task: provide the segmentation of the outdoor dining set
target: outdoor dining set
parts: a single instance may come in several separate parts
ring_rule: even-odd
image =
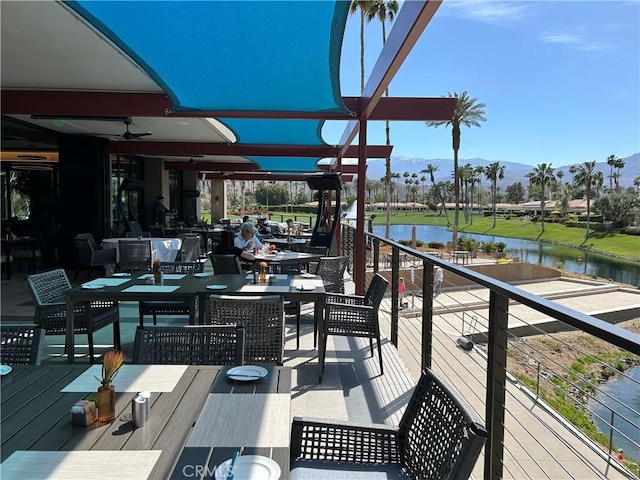
[[[389,281],[375,273],[364,296],[345,294],[344,280],[348,257],[296,251],[259,254],[256,259],[266,278],[244,269],[234,255],[183,255],[182,240],[164,252],[148,238],[118,239],[113,248],[97,246],[90,235],[75,238],[89,260],[85,266],[114,264],[114,271],[74,286],[62,269],[27,276],[35,307],[34,325],[2,325],[2,406],[1,415],[2,443],[0,471],[2,478],[210,478],[221,480],[254,480],[349,478],[468,478],[483,445],[487,433],[457,397],[433,372],[425,368],[399,426],[363,425],[291,417],[291,368],[285,365],[285,316],[296,315],[296,348],[300,347],[300,304],[313,303],[314,347],[317,339],[318,379],[322,383],[329,335],[370,338],[371,355],[377,340],[380,374],[384,374],[378,314]],[[114,418],[109,422],[93,422],[79,427],[71,421],[70,407],[80,400],[83,404],[95,394],[102,366],[94,364],[94,332],[111,325],[114,350],[122,349],[119,302],[138,302],[139,313],[132,362],[122,366],[114,380]],[[41,364],[45,335],[64,335],[67,364]],[[89,365],[76,363],[76,335],[88,335]],[[147,408],[143,422],[134,406],[142,391],[146,392]],[[184,323],[157,324],[159,314],[185,318]],[[130,251],[145,244],[133,257],[138,263],[129,258]],[[208,259],[213,271],[202,268]]]

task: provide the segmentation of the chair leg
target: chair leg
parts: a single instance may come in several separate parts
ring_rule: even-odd
[[[87,332],[88,338],[89,354],[90,360],[90,364],[94,364],[94,346],[93,337],[93,333],[91,330]]]
[[[156,326],[157,324],[157,316],[155,312],[153,314],[153,325]]]
[[[378,336],[377,339],[378,352],[379,356],[380,368],[381,375],[384,375],[383,364],[382,354],[381,349],[381,345],[380,336]]]
[[[113,331],[114,349],[119,350],[121,350],[121,342],[120,329],[119,320],[113,323]]]
[[[370,339],[370,351],[372,358],[374,355],[373,344],[373,340],[370,336],[369,341]]]
[[[296,350],[299,350],[300,340],[300,313],[297,313],[296,318]]]
[[[324,372],[324,370],[326,359],[326,348],[328,339],[328,335],[325,335],[324,339],[324,343],[322,355],[322,359],[320,372],[320,376],[319,383],[321,383]]]

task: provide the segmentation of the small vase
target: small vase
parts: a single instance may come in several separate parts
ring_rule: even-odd
[[[266,283],[266,269],[262,268],[261,269],[259,275],[259,279],[260,283]]]
[[[102,386],[98,388],[97,399],[98,419],[99,423],[109,423],[113,421],[115,416],[115,387],[112,385],[108,387]]]
[[[162,283],[162,273],[159,268],[157,270],[154,266],[153,277],[154,275],[154,284],[159,285]]]

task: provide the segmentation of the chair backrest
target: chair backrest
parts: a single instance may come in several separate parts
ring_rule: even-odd
[[[120,270],[151,270],[152,254],[151,242],[148,240],[127,240],[118,242],[119,266]]]
[[[196,260],[199,258],[200,240],[198,235],[193,236],[189,235],[185,235],[182,240],[180,251],[180,257],[181,261],[186,262],[191,262]]]
[[[301,273],[301,265],[298,263],[284,264],[272,263],[268,263],[266,269],[267,273],[273,274],[292,275],[296,275]]]
[[[239,274],[243,273],[241,265],[239,260],[237,256],[233,255],[228,255],[210,254],[209,257],[213,268],[214,274]]]
[[[195,261],[191,262],[160,262],[160,270],[165,273],[180,273],[189,274],[202,273],[204,265],[200,262]]]
[[[344,274],[349,257],[345,256],[340,256],[338,257],[324,257],[320,259],[315,273],[321,277],[326,292],[335,293],[344,293]]]
[[[79,233],[74,236],[74,238],[81,239],[86,239],[89,243],[91,250],[95,250],[96,244],[96,243],[92,234],[90,233]]]
[[[284,350],[284,302],[282,297],[272,295],[243,297],[235,296],[211,295],[209,299],[208,312],[208,323],[215,325],[236,324],[245,328],[245,363],[265,363],[282,365]]]
[[[139,232],[125,232],[125,238],[136,238],[140,237],[145,238],[149,238],[151,237],[151,233],[147,231],[143,231]]]
[[[463,404],[455,392],[451,389],[430,369],[424,369],[400,422],[398,434],[398,444],[401,460],[410,478],[465,479],[469,478],[487,437],[487,433],[479,418]]]
[[[80,238],[76,236],[74,240],[77,255],[76,260],[76,264],[84,266],[91,265],[92,263],[93,252],[94,250],[87,238]]]
[[[383,277],[379,274],[375,274],[373,277],[365,294],[364,303],[367,305],[379,306],[383,298],[389,282]]]
[[[24,324],[8,324],[2,323],[0,326],[0,363],[8,365],[39,365],[43,354],[45,330],[34,325]]]
[[[181,326],[156,326],[138,327],[135,337],[133,360],[133,364],[163,364],[186,365],[242,365],[244,361],[245,337],[243,328],[235,325],[183,325]]]
[[[65,302],[64,293],[65,290],[71,289],[71,284],[64,269],[56,269],[55,270],[27,276],[27,280],[34,303],[36,307],[40,306]]]
[[[160,238],[164,238],[165,236],[165,232],[164,227],[155,225],[149,225],[149,231],[152,237]]]

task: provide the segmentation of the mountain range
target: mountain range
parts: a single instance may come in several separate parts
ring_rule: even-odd
[[[429,175],[420,173],[430,163],[440,167],[434,175],[436,182],[451,180],[453,169],[453,159],[433,159],[398,157],[391,157],[391,167],[393,172],[400,173],[401,177],[406,171],[410,174],[416,173],[419,177],[425,176],[430,184]],[[500,161],[500,165],[505,165],[504,179],[497,183],[503,189],[507,186],[519,181],[526,187],[528,183],[526,175],[532,171],[534,166],[521,164],[516,162]],[[626,165],[621,169],[620,186],[625,187],[633,186],[633,181],[640,173],[640,153],[636,153],[623,159]],[[379,180],[385,176],[385,159],[372,159],[367,162],[367,178],[371,180]],[[468,163],[475,167],[479,165],[486,166],[494,161],[478,158],[469,158],[467,159],[459,159],[459,165],[462,166]],[[596,169],[603,172],[605,186],[609,185],[610,166],[605,161],[596,163]],[[554,174],[561,170],[564,172],[563,182],[571,182],[571,175],[568,170],[572,165],[554,167]],[[481,185],[488,185],[488,181],[483,176]],[[400,178],[400,183],[404,183],[404,178]]]

